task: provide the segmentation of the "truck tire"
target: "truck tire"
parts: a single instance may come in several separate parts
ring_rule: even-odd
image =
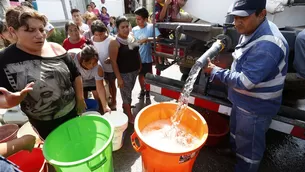
[[[182,67],[184,66],[179,66],[180,71],[183,75],[187,75],[187,77],[189,73],[191,69],[192,68]]]

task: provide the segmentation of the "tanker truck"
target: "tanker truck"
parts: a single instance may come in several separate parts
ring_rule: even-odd
[[[238,42],[240,36],[236,31],[233,24],[233,19],[225,16],[230,10],[233,0],[212,0],[188,0],[184,10],[190,14],[196,19],[191,23],[158,22],[154,24],[156,28],[172,30],[173,38],[165,38],[154,40],[153,47],[153,55],[164,59],[168,59],[169,63],[165,64],[158,64],[157,69],[164,70],[175,64],[179,66],[181,72],[184,76],[188,76],[190,69],[199,57],[208,51],[211,51],[212,46],[216,40],[221,40],[225,46],[219,54],[214,57],[214,63],[223,68],[230,68],[233,59],[231,54]],[[271,129],[303,139],[305,139],[305,81],[290,81],[286,80],[283,95],[282,105],[277,116],[274,117],[270,126]],[[289,44],[290,50],[288,75],[295,73],[293,66],[295,40],[298,33],[305,28],[305,20],[303,19],[305,15],[305,0],[267,0],[267,4],[266,8],[268,12],[267,19],[273,22],[277,25]],[[209,77],[204,72],[200,72],[200,76],[197,80],[190,98],[189,103],[199,107],[214,111],[230,117],[232,103],[227,99],[227,90],[226,86],[218,81],[209,82]],[[147,74],[145,77],[147,85],[146,89],[158,94],[175,99],[178,99],[183,88],[185,80],[176,80],[170,77],[166,77]],[[192,39],[181,40],[181,33],[188,37]]]

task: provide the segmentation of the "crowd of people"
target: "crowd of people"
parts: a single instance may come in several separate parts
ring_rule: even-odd
[[[149,91],[145,89],[144,75],[148,73],[152,73],[153,59],[151,43],[154,39],[170,38],[171,30],[157,30],[149,21],[149,12],[143,6],[134,10],[137,26],[132,28],[128,19],[124,16],[115,17],[108,14],[106,6],[99,11],[92,1],[87,7],[87,11],[82,15],[78,9],[71,9],[72,21],[66,22],[65,29],[67,36],[62,45],[46,41],[47,36],[46,29],[48,22],[47,17],[39,13],[31,6],[25,4],[6,10],[5,21],[0,22],[0,36],[5,42],[6,47],[0,53],[0,108],[10,108],[20,104],[22,110],[28,117],[30,122],[44,140],[57,126],[83,113],[86,107],[85,100],[90,90],[99,104],[101,113],[108,112],[117,108],[117,86],[120,90],[123,110],[128,116],[130,124],[134,122],[134,116],[132,112],[132,93],[137,77],[141,88],[139,99],[151,97]],[[233,105],[230,121],[230,135],[233,151],[237,157],[237,163],[235,171],[257,171],[265,149],[265,134],[269,127],[273,116],[277,114],[281,104],[282,92],[287,71],[288,55],[288,43],[275,25],[266,19],[266,0],[240,2],[237,0],[230,13],[234,18],[236,30],[242,35],[233,55],[235,59],[232,65],[232,70],[219,68],[209,61],[204,71],[211,75],[211,80],[219,80],[229,87],[229,98]],[[180,9],[188,2],[184,0],[157,0],[155,18],[157,22],[191,22],[192,18]],[[34,145],[33,138],[27,136],[5,146],[0,144],[0,154],[7,156],[21,149],[31,149]],[[304,39],[300,38],[304,36],[304,31],[297,37],[296,49],[303,49]],[[109,84],[110,100],[106,98],[104,80]],[[298,51],[298,56],[303,57],[304,51]],[[300,78],[305,73],[299,69]]]
[[[61,44],[46,41],[47,35],[46,28],[48,24],[47,17],[35,10],[31,4],[24,3],[7,10],[5,16],[5,20],[1,21],[1,37],[5,42],[5,47],[0,53],[0,77],[1,83],[0,108],[10,108],[20,104],[22,110],[28,117],[31,124],[42,139],[46,139],[50,132],[66,121],[84,113],[86,106],[85,100],[90,90],[99,104],[101,113],[116,110],[116,79],[120,90],[124,111],[128,116],[129,122],[133,124],[134,118],[131,109],[131,94],[137,78],[140,72],[141,89],[143,87],[143,77],[145,73],[152,72],[152,63],[151,49],[148,37],[152,36],[152,26],[147,23],[148,11],[144,8],[139,9],[137,13],[137,22],[139,26],[131,30],[129,20],[124,16],[117,17],[109,16],[105,7],[100,11],[96,10],[94,2],[90,4],[86,13],[82,15],[78,9],[71,9],[72,21],[66,22],[65,29],[67,37]],[[22,149],[31,150],[35,142],[35,137],[25,136],[19,139],[8,142],[4,145],[0,144],[0,153],[6,157]],[[108,82],[111,101],[107,101],[104,80]],[[6,161],[0,161],[1,165],[6,163]],[[144,32],[140,30],[147,27]],[[9,169],[15,166],[8,166]]]
[[[82,114],[86,108],[85,100],[90,91],[99,104],[101,114],[117,109],[117,86],[121,92],[122,106],[124,111],[128,116],[130,124],[134,122],[134,116],[132,112],[132,92],[138,76],[141,89],[139,98],[149,97],[149,91],[145,90],[144,77],[146,73],[152,73],[153,60],[151,42],[153,38],[153,26],[149,21],[149,13],[145,8],[141,7],[135,10],[137,27],[132,28],[128,19],[124,16],[115,17],[108,14],[106,6],[99,11],[93,2],[88,5],[85,14],[81,14],[79,9],[71,9],[72,20],[65,23],[66,38],[61,44],[49,42],[45,39],[52,34],[53,29],[46,16],[38,12],[30,2],[24,2],[6,10],[5,19],[0,21],[0,37],[5,42],[5,46],[0,53],[0,93],[0,108],[11,108],[20,104],[22,111],[28,116],[29,122],[43,140],[57,127],[68,120]],[[3,145],[0,143],[0,153],[6,157],[23,149],[29,150],[34,147],[35,137],[26,136]],[[109,86],[110,99],[106,99],[105,80]],[[155,28],[156,40],[161,36],[159,30]]]

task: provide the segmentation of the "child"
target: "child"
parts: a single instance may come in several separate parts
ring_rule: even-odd
[[[98,20],[94,21],[91,27],[91,28],[93,35],[91,39],[98,52],[99,57],[99,61],[100,61],[105,73],[104,72],[105,79],[109,84],[109,90],[111,97],[111,106],[110,106],[112,110],[116,110],[116,95],[117,91],[115,82],[116,78],[112,67],[110,63],[109,52],[109,47],[110,43],[114,38],[110,36],[106,26],[104,25],[102,21]]]
[[[63,42],[63,46],[67,51],[74,48],[81,48],[86,43],[86,39],[82,36],[80,34],[80,30],[78,26],[74,22],[70,21],[66,23],[65,28],[66,33],[69,37],[64,40]]]
[[[94,98],[98,101],[100,105],[100,109],[101,113],[110,111],[108,104],[106,100],[106,95],[103,81],[104,77],[104,72],[101,65],[98,62],[98,54],[94,46],[92,45],[86,45],[81,49],[73,49],[75,50],[69,52],[70,56],[72,57],[74,61],[76,66],[81,74],[83,82],[84,94],[86,95],[88,91],[92,91]]]
[[[85,33],[86,31],[90,30],[88,25],[84,23],[83,24],[83,19],[79,10],[77,9],[72,9],[71,12],[72,17],[73,21],[79,28],[81,34]]]
[[[91,26],[94,21],[98,20],[98,19],[94,14],[91,14],[87,15],[85,19],[86,23],[90,28],[90,30],[86,31],[83,35],[85,38],[85,39],[89,40],[91,39],[93,35],[92,30],[91,32]]]
[[[132,32],[137,41],[141,44],[140,47],[139,51],[141,59],[142,65],[142,67],[138,77],[141,88],[141,91],[138,98],[140,99],[144,97],[145,94],[147,99],[148,97],[149,99],[149,91],[145,91],[145,89],[144,76],[148,73],[152,73],[152,61],[153,63],[152,55],[152,51],[150,42],[153,41],[153,28],[154,30],[153,24],[149,23],[147,23],[149,15],[148,10],[143,7],[139,7],[139,8],[135,10],[137,26],[132,29]],[[155,27],[155,35],[157,38],[160,34],[159,30]]]
[[[117,34],[117,29],[115,25],[115,23],[116,17],[112,16],[110,18],[110,22],[107,27],[110,33],[110,35],[112,35],[113,36]]]

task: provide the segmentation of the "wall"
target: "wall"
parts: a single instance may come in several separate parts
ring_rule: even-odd
[[[184,6],[184,10],[196,17],[208,22],[213,23],[223,24],[225,21],[225,17],[229,8],[234,1],[235,0],[188,0],[185,7]],[[268,13],[267,18],[275,23],[278,27],[282,28],[286,26],[305,26],[305,22],[304,18],[305,14],[305,6],[293,6],[289,7],[285,6],[284,12],[278,13],[274,15]]]
[[[71,8],[69,4],[69,0],[63,0],[66,4],[66,9],[64,9],[63,5],[62,4],[62,0],[36,0],[38,8],[38,11],[46,15],[51,22],[63,21],[66,20],[65,14],[64,10],[68,11],[67,12],[68,16],[68,18],[71,18],[70,11]],[[24,0],[20,0],[21,3]]]
[[[105,4],[103,4],[102,5],[101,0],[92,0],[96,5],[99,10],[100,10],[102,6],[105,6],[107,9],[108,13],[112,16],[116,16],[116,17],[124,14],[125,13],[124,4],[124,0],[105,0]]]

